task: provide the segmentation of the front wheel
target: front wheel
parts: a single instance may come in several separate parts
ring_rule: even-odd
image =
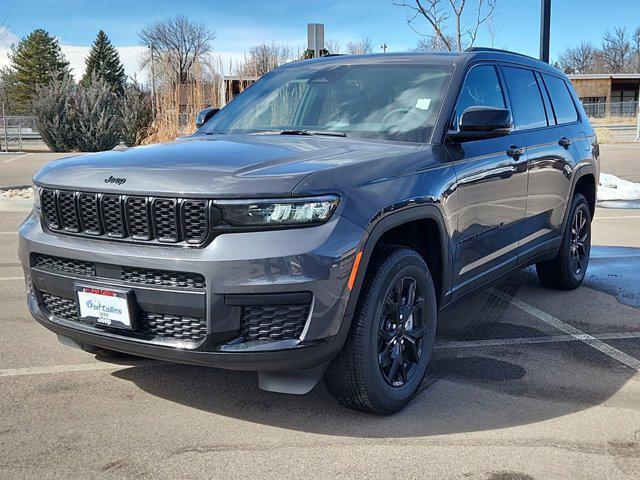
[[[434,285],[427,266],[421,256],[411,249],[402,247],[385,247],[373,258],[372,269],[363,288],[348,339],[342,351],[331,363],[325,375],[325,382],[332,395],[346,407],[380,415],[386,415],[396,412],[409,402],[416,393],[425,375],[435,336],[437,317]]]
[[[585,197],[578,192],[573,198],[569,217],[558,254],[554,259],[536,264],[537,274],[542,284],[549,288],[565,290],[571,290],[577,288],[582,282],[585,276],[589,260],[591,243],[591,213]]]

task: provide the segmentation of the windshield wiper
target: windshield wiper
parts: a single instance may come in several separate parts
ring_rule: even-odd
[[[298,135],[319,136],[323,136],[346,137],[346,133],[337,131],[321,131],[301,129],[290,129],[288,130],[283,130],[279,132],[282,135]]]

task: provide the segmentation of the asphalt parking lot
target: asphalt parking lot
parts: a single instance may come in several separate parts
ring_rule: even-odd
[[[437,348],[421,393],[406,410],[385,419],[340,408],[321,384],[306,396],[292,397],[259,391],[255,374],[159,363],[126,357],[114,364],[59,344],[54,336],[29,317],[24,301],[24,286],[16,252],[16,229],[25,213],[0,213],[0,474],[0,478],[125,477],[181,478],[189,476],[220,478],[458,478],[504,480],[579,478],[638,478],[640,463],[640,210],[599,209],[595,218],[592,257],[585,285],[572,293],[544,290],[531,270],[514,274],[440,317]]]

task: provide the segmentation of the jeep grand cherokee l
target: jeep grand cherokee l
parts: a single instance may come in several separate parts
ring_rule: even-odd
[[[347,407],[384,415],[398,410],[414,396],[424,376],[433,347],[438,313],[477,288],[513,270],[534,264],[544,286],[572,290],[582,282],[589,259],[591,221],[595,208],[598,148],[593,131],[568,79],[558,69],[523,55],[488,49],[473,49],[457,54],[395,54],[331,57],[287,64],[266,75],[221,110],[208,109],[200,113],[196,134],[171,143],[82,156],[49,163],[34,176],[36,199],[33,210],[20,229],[20,254],[26,277],[29,309],[37,321],[57,334],[63,342],[89,350],[116,351],[175,362],[257,371],[260,388],[280,392],[305,394],[323,377],[330,392]]]

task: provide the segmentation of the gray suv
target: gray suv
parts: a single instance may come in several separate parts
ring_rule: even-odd
[[[20,229],[20,255],[26,277],[29,307],[34,318],[68,344],[94,352],[120,352],[169,361],[257,372],[261,389],[304,395],[322,378],[335,398],[348,407],[382,415],[397,411],[415,395],[425,375],[434,342],[438,313],[467,294],[515,269],[535,264],[541,282],[551,288],[574,289],[582,282],[589,258],[591,219],[594,213],[598,172],[598,148],[593,130],[566,76],[555,68],[526,56],[490,49],[473,49],[457,54],[395,54],[329,57],[287,64],[266,75],[221,110],[207,109],[198,116],[196,134],[171,143],[81,156],[48,163],[34,177],[37,202]]]

